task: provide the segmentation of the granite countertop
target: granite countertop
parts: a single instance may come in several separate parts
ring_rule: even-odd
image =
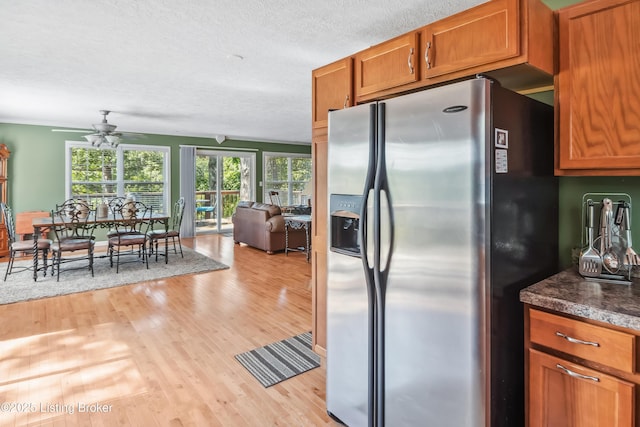
[[[574,267],[559,273],[526,288],[520,291],[520,301],[531,305],[610,324],[640,331],[640,279],[632,279],[631,285],[625,284],[599,282],[585,280]]]

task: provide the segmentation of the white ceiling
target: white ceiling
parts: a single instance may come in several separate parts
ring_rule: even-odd
[[[112,110],[108,122],[118,125],[118,131],[205,137],[220,135],[241,139],[308,143],[311,139],[311,70],[479,3],[484,0],[271,0],[197,0],[181,1],[159,0],[0,0],[0,123],[36,124],[54,127],[88,128],[101,119],[98,109]]]

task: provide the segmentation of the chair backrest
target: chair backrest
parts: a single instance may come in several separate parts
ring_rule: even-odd
[[[115,229],[119,233],[138,233],[145,234],[149,229],[152,222],[152,207],[148,206],[141,202],[127,201],[116,207],[113,212]]]
[[[53,229],[57,240],[60,241],[71,238],[77,238],[92,239],[95,228],[95,223],[89,221],[90,219],[95,218],[96,212],[95,208],[91,208],[87,201],[79,199],[68,199],[51,211],[51,216],[53,223]]]
[[[171,224],[171,229],[175,231],[179,231],[181,226],[185,205],[185,197],[180,197],[174,204],[172,215]]]
[[[281,206],[281,202],[279,196],[279,192],[277,191],[269,191],[269,193],[270,203],[274,205]]]
[[[0,203],[0,208],[8,234],[9,244],[15,242],[15,224],[11,208],[4,203]]]
[[[118,196],[112,198],[107,201],[108,206],[110,215],[113,215],[115,210],[119,208],[124,204],[126,198]]]

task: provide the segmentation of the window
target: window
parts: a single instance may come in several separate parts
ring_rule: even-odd
[[[170,151],[169,147],[135,145],[119,145],[116,149],[90,147],[85,143],[68,141],[66,145],[66,198],[79,198],[87,200],[92,206],[96,206],[101,199],[132,194],[136,200],[153,207],[154,211],[165,213],[170,211]]]
[[[310,155],[304,154],[264,153],[263,157],[264,183],[264,188],[263,200],[268,204],[270,191],[278,191],[281,205],[295,205],[306,204],[311,197],[312,164]]]

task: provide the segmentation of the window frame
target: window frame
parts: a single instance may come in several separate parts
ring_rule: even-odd
[[[288,162],[287,179],[286,183],[287,183],[288,192],[286,200],[293,201],[293,184],[294,182],[292,178],[292,162],[293,158],[312,158],[311,154],[303,153],[277,152],[272,152],[264,151],[262,154],[262,188],[263,202],[265,203],[269,202],[265,198],[268,191],[268,186],[267,182],[275,182],[267,180],[267,157],[278,157],[287,158]],[[310,184],[313,182],[313,165],[311,162],[310,179],[305,183]],[[286,203],[281,198],[282,203]],[[284,182],[283,180],[278,182]]]
[[[72,149],[76,148],[102,150],[112,150],[116,152],[116,176],[115,183],[118,196],[125,196],[124,190],[125,186],[124,173],[124,151],[154,151],[162,153],[164,157],[163,174],[164,178],[163,185],[163,204],[166,212],[158,212],[161,213],[168,213],[171,209],[171,147],[151,145],[129,144],[119,144],[116,148],[104,147],[94,147],[88,146],[86,142],[78,141],[65,141],[65,195],[66,199],[72,198]]]

